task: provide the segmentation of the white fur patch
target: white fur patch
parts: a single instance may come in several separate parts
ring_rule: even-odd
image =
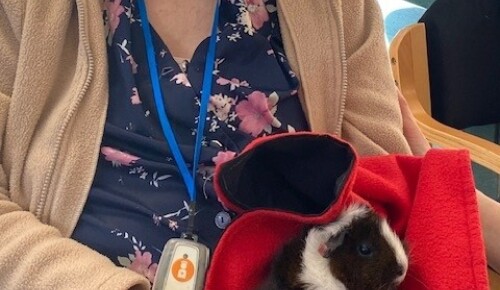
[[[318,250],[332,235],[338,232],[352,223],[353,219],[363,217],[368,213],[368,209],[364,206],[353,204],[346,209],[336,221],[323,228],[312,228],[307,235],[305,247],[302,262],[302,271],[299,276],[299,280],[306,285],[305,289],[310,290],[345,290],[346,288],[342,282],[334,277],[330,271],[329,260],[322,257]]]
[[[364,217],[369,213],[369,209],[365,206],[358,204],[352,204],[347,207],[336,221],[324,227],[325,231],[330,234],[329,236],[333,235],[337,233],[342,229],[352,224],[354,219],[358,219]]]
[[[403,275],[397,279],[396,278],[396,283],[400,283],[404,280],[406,273],[408,269],[408,258],[404,249],[403,245],[398,237],[390,227],[385,219],[382,219],[380,224],[381,230],[382,237],[383,236],[394,251],[397,262],[403,267]]]
[[[305,290],[345,290],[346,288],[343,283],[334,277],[330,271],[328,260],[321,256],[318,250],[321,244],[325,243],[330,235],[327,232],[317,228],[313,228],[309,232],[306,238],[306,243],[302,259],[302,271],[299,276],[299,281],[305,284]]]

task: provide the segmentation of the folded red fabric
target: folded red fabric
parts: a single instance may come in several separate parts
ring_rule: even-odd
[[[475,190],[468,153],[462,150],[432,150],[422,157],[395,155],[359,158],[349,144],[330,135],[310,133],[295,133],[270,136],[255,140],[236,158],[218,166],[216,170],[215,188],[221,201],[230,209],[240,214],[227,229],[214,252],[206,278],[205,290],[250,290],[255,288],[269,272],[272,259],[282,245],[298,234],[304,226],[325,224],[333,221],[346,206],[353,202],[367,202],[379,213],[387,217],[393,229],[408,243],[410,250],[410,266],[405,280],[399,289],[488,289],[486,261],[475,194]]]

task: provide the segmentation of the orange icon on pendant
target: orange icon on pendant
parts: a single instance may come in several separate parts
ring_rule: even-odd
[[[190,281],[193,277],[195,272],[195,268],[193,263],[188,259],[188,255],[184,254],[183,258],[176,260],[173,264],[171,269],[173,277],[178,281],[181,282],[186,282]]]

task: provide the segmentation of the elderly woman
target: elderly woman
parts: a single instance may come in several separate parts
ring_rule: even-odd
[[[164,0],[54,0],[49,3],[26,0],[0,0],[0,277],[0,285],[6,289],[149,289],[165,242],[194,227],[201,243],[212,249],[234,215],[218,202],[212,187],[213,165],[239,153],[253,138],[276,133],[309,130],[335,134],[350,142],[361,155],[396,153],[423,154],[428,148],[394,86],[386,53],[380,12],[375,0],[332,0],[310,1],[284,0]],[[499,205],[479,194],[486,244],[492,265],[500,265],[499,249],[493,245],[494,236],[498,237]],[[196,222],[189,226],[190,201],[196,200]]]

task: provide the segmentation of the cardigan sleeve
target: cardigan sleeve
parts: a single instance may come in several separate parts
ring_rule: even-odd
[[[13,86],[16,76],[16,68],[21,39],[23,13],[26,1],[6,1],[0,0],[0,154],[0,289],[137,289],[150,289],[149,281],[128,269],[116,267],[110,260],[87,247],[71,239],[63,237],[59,230],[53,227],[43,224],[31,213],[12,200],[9,190],[9,166],[4,163],[5,138],[11,100],[14,91]]]
[[[347,89],[341,136],[352,144],[361,155],[371,155],[391,153],[411,153],[410,147],[403,133],[403,120],[398,100],[398,94],[392,74],[384,35],[383,20],[379,6],[376,0],[342,1],[343,23],[345,38],[345,45],[347,61]]]

